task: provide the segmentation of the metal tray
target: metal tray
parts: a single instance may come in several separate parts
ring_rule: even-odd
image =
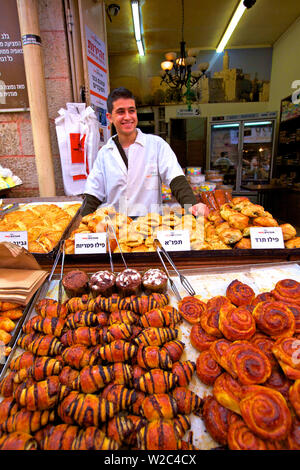
[[[198,296],[205,300],[215,295],[225,295],[226,289],[229,283],[236,278],[252,287],[256,294],[272,289],[277,281],[284,278],[291,277],[300,282],[300,267],[297,263],[291,262],[255,265],[251,264],[239,266],[199,268],[185,270],[181,270],[182,274],[188,277]],[[219,447],[219,444],[215,442],[206,430],[203,421],[200,416],[191,414],[191,429],[186,433],[193,432],[193,442],[195,446],[201,450],[207,450]],[[41,287],[27,312],[23,323],[36,314],[35,309],[35,303],[40,299],[46,297],[57,299],[59,274],[54,274],[52,281],[45,281],[44,285]],[[189,340],[191,325],[184,321],[179,327],[180,332],[178,338],[185,342],[186,347],[182,356],[182,360],[188,360],[196,361],[200,353],[192,347]],[[212,394],[212,387],[204,384],[194,375],[189,385],[190,389],[202,397]],[[23,351],[17,346],[16,342],[22,331],[20,330],[18,336],[15,340],[15,344],[0,375],[0,381],[7,371],[9,364],[15,354],[18,354]],[[186,294],[179,281],[177,276],[170,270],[171,275],[178,288],[180,294],[183,298]],[[168,290],[169,299],[169,303],[175,307],[177,306],[177,301],[171,289]]]

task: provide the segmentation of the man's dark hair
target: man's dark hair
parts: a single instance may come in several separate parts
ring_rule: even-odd
[[[135,97],[131,91],[124,87],[119,87],[112,90],[107,99],[107,109],[108,113],[112,114],[113,105],[114,101],[121,98],[132,99],[135,101]]]

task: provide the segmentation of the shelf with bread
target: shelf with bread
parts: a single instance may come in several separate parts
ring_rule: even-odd
[[[299,361],[296,347],[299,342],[300,268],[294,262],[269,265],[189,270],[184,272],[197,293],[194,297],[187,296],[176,275],[171,276],[177,284],[182,299],[177,301],[168,285],[160,282],[157,288],[142,272],[126,274],[126,269],[116,272],[113,292],[102,272],[66,274],[63,278],[64,291],[62,303],[58,305],[59,275],[42,291],[28,314],[0,379],[0,450],[36,449],[43,450],[205,450],[218,448],[234,450],[299,450]],[[134,282],[121,284],[125,277]]]

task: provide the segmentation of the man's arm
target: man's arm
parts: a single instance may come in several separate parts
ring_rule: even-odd
[[[96,197],[89,194],[84,194],[84,201],[83,201],[81,213],[82,217],[91,213],[95,211],[101,203],[101,201],[97,198]]]
[[[207,216],[209,212],[208,208],[205,204],[197,203],[197,200],[189,184],[184,175],[181,175],[174,178],[170,183],[170,187],[172,194],[176,199],[182,207],[188,205],[190,206],[189,211],[191,213],[195,216],[201,216],[199,215]]]

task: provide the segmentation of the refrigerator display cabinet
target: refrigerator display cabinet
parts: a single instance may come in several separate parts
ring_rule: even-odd
[[[268,184],[272,177],[275,137],[277,112],[269,112],[267,113],[212,117],[208,123],[208,147],[206,167],[209,170],[215,170],[223,175],[223,184],[231,187],[234,194],[238,194],[247,193],[247,184]]]

